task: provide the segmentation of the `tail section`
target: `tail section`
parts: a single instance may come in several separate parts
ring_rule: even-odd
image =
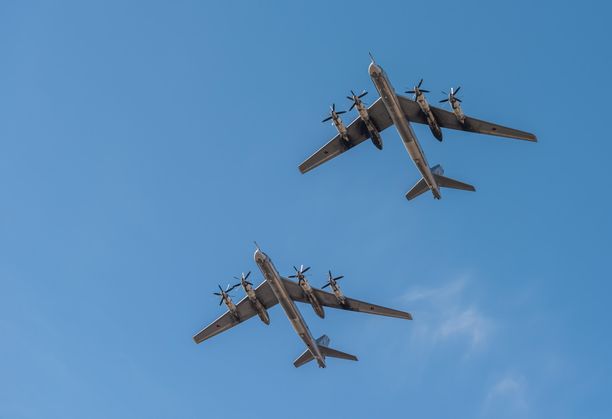
[[[358,358],[354,355],[342,352],[338,350],[324,346],[319,346],[319,348],[322,354],[327,357],[330,357],[343,359],[355,361],[358,361]]]
[[[317,339],[316,342],[320,352],[323,357],[330,357],[343,359],[356,361],[358,360],[356,356],[333,349],[327,346],[330,341],[329,337],[327,335],[323,335]],[[297,368],[313,360],[314,358],[312,352],[307,348],[294,362],[294,366]]]
[[[306,349],[294,362],[294,366],[297,368],[313,360],[314,358],[310,350]]]
[[[434,175],[434,177],[439,186],[442,187],[450,188],[469,191],[475,191],[475,187],[469,184],[465,183],[446,177],[439,175]]]
[[[407,200],[411,200],[429,190],[429,187],[426,182],[424,178],[421,178],[406,195]]]
[[[475,191],[474,186],[443,176],[444,171],[441,165],[437,165],[431,168],[431,171],[434,178],[439,187],[451,188],[456,189],[470,191]],[[421,178],[410,191],[406,194],[406,198],[410,200],[422,194],[430,189],[424,178]]]

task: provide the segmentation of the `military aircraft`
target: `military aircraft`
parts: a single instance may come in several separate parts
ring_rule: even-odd
[[[366,107],[361,98],[367,94],[365,91],[358,95],[353,92],[347,98],[352,101],[351,109],[356,108],[359,116],[349,125],[345,126],[340,116],[344,112],[336,110],[335,104],[331,107],[330,116],[322,122],[331,120],[338,132],[336,136],[299,166],[300,172],[305,173],[370,138],[373,143],[379,150],[384,146],[379,133],[394,124],[408,153],[423,176],[405,196],[409,201],[430,189],[435,199],[441,199],[440,187],[444,187],[471,191],[475,191],[474,186],[443,176],[444,170],[440,164],[430,168],[410,123],[413,122],[428,125],[432,133],[440,142],[443,138],[441,128],[445,128],[537,142],[534,134],[465,116],[460,105],[461,101],[456,95],[460,88],[450,90],[447,97],[439,102],[450,102],[452,113],[429,105],[424,95],[430,91],[421,88],[423,79],[411,90],[406,92],[414,95],[414,101],[396,93],[382,67],[373,60],[369,66],[369,74],[380,96],[372,105]]]
[[[229,310],[192,338],[198,344],[247,320],[256,315],[267,325],[270,321],[267,310],[279,302],[296,332],[306,345],[307,349],[294,361],[294,366],[299,367],[316,358],[319,367],[324,368],[326,357],[331,357],[357,361],[357,357],[329,347],[330,338],[324,335],[315,340],[294,301],[310,304],[317,315],[322,318],[325,314],[323,307],[327,307],[412,320],[411,314],[406,312],[383,307],[344,296],[337,283],[343,276],[334,277],[330,270],[328,282],[323,288],[331,286],[333,294],[310,286],[304,274],[311,268],[294,267],[296,273],[288,278],[297,278],[297,283],[280,275],[268,256],[257,247],[254,256],[255,261],[264,276],[264,282],[255,288],[248,280],[250,272],[239,277],[240,283],[233,286],[228,286],[225,290],[219,286],[220,292],[214,294],[221,297],[220,304],[224,302]],[[241,285],[247,295],[237,304],[233,303],[229,291]]]

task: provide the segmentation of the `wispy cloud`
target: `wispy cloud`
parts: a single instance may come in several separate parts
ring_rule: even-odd
[[[468,354],[477,349],[485,346],[492,331],[494,324],[493,320],[486,316],[474,302],[470,302],[465,296],[469,283],[467,277],[462,277],[439,286],[428,288],[417,287],[408,291],[402,298],[414,307],[415,317],[415,339],[424,344],[432,345],[453,339],[464,341],[468,348]]]
[[[467,336],[472,346],[475,347],[484,344],[489,335],[491,325],[491,321],[487,318],[477,309],[473,307],[470,307],[455,313],[438,327],[437,335],[442,338],[446,338],[454,336]]]
[[[495,415],[495,417],[501,417],[524,418],[529,416],[529,407],[526,397],[527,391],[525,379],[522,376],[514,374],[506,374],[496,381],[487,394],[484,401],[482,410],[483,416],[488,417]]]
[[[462,293],[466,285],[467,279],[464,277],[451,281],[439,287],[424,288],[420,287],[413,288],[403,295],[403,299],[408,302],[416,302],[424,300],[434,301],[438,301],[445,299],[453,298]]]

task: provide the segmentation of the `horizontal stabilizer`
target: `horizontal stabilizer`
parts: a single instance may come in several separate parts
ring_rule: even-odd
[[[406,198],[409,200],[413,199],[418,196],[429,190],[429,187],[426,182],[424,178],[421,178],[406,195]]]
[[[325,346],[319,345],[319,348],[322,354],[327,357],[330,357],[343,359],[356,361],[358,360],[356,356],[333,349]]]
[[[313,360],[314,358],[312,354],[309,349],[306,349],[294,362],[294,366],[297,368]]]
[[[333,349],[328,347],[330,340],[327,335],[323,335],[315,340],[320,352],[323,357],[330,357],[343,359],[356,361],[358,360],[356,356]],[[297,368],[315,359],[312,353],[308,348],[294,361],[294,366]]]
[[[475,187],[469,184],[465,183],[440,175],[433,173],[434,177],[438,185],[441,187],[451,188],[456,189],[470,191],[475,191]]]

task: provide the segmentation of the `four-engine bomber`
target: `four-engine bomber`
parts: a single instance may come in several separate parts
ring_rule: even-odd
[[[263,274],[264,280],[255,290],[247,279],[249,274],[242,276],[241,283],[247,294],[237,305],[232,303],[228,293],[240,284],[235,285],[224,290],[220,287],[221,293],[217,293],[227,305],[228,311],[193,337],[195,343],[200,343],[241,323],[258,314],[263,322],[268,324],[267,309],[277,304],[281,306],[296,332],[305,344],[307,349],[294,361],[295,368],[315,359],[320,368],[326,367],[325,358],[332,357],[357,361],[356,357],[329,347],[329,337],[323,335],[317,339],[313,337],[295,302],[309,303],[320,317],[324,317],[322,306],[333,308],[412,320],[411,314],[403,311],[388,308],[350,298],[343,295],[335,282],[343,277],[333,277],[330,271],[328,286],[332,286],[333,294],[307,285],[304,273],[310,268],[295,268],[296,274],[291,276],[298,279],[298,284],[281,276],[268,256],[257,248],[254,254],[255,262]]]
[[[370,138],[378,148],[382,150],[382,140],[379,134],[391,125],[395,126],[409,155],[422,177],[405,196],[409,201],[429,190],[435,199],[441,199],[440,188],[450,188],[471,191],[476,191],[473,186],[442,175],[444,169],[439,165],[434,166],[436,170],[429,166],[424,153],[412,128],[411,123],[427,124],[435,138],[441,141],[443,137],[441,128],[451,129],[531,141],[537,141],[534,134],[465,116],[460,106],[461,100],[455,96],[459,89],[451,89],[447,98],[440,102],[450,102],[452,113],[429,105],[425,95],[428,91],[421,88],[423,79],[411,90],[406,93],[414,94],[414,100],[397,94],[386,73],[373,59],[368,68],[370,77],[380,96],[367,108],[360,99],[366,94],[357,95],[353,92],[349,98],[360,114],[350,125],[338,124],[338,116],[333,105],[331,116],[327,119],[333,119],[339,134],[303,162],[299,167],[300,172],[305,173],[328,161]]]

